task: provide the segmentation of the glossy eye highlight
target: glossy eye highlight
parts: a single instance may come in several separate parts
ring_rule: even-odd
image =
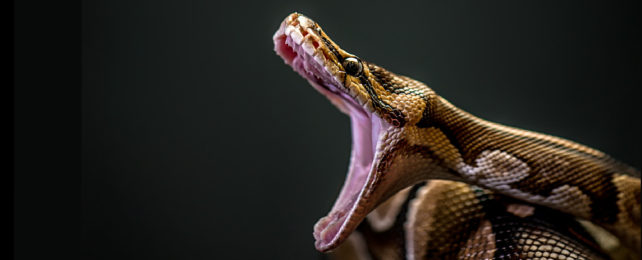
[[[342,64],[343,67],[346,73],[353,76],[359,76],[361,73],[363,69],[362,64],[357,58],[351,57],[347,57],[349,58],[345,58]]]

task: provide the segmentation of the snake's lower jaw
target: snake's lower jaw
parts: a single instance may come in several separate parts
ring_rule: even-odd
[[[385,141],[389,130],[393,128],[378,117],[362,111],[354,111],[355,107],[349,106],[351,119],[353,143],[352,154],[349,170],[340,194],[328,215],[320,219],[314,226],[315,245],[318,250],[324,252],[334,249],[344,241],[367,215],[371,211],[378,205],[380,195],[377,188],[378,174],[378,166],[387,142]]]

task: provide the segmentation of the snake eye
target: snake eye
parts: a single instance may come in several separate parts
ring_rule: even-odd
[[[353,76],[358,76],[362,71],[362,65],[360,61],[356,58],[352,57],[347,57],[349,58],[345,58],[342,64],[343,67],[346,73]]]

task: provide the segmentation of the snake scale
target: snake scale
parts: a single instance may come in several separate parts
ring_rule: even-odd
[[[276,53],[339,109],[350,117],[353,141],[351,160],[347,176],[341,191],[328,215],[320,219],[314,226],[315,247],[321,252],[333,252],[335,257],[371,259],[595,259],[618,257],[640,256],[640,174],[638,170],[617,161],[602,152],[565,139],[502,125],[481,119],[454,106],[426,85],[409,77],[398,75],[343,50],[313,20],[294,12],[284,20],[273,37]],[[601,235],[595,233],[612,234],[620,247],[606,248]]]

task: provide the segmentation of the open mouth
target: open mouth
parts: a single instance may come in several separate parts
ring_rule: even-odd
[[[342,111],[350,116],[352,131],[352,156],[347,176],[341,191],[334,205],[328,214],[317,222],[314,227],[315,247],[321,251],[328,251],[341,244],[365,217],[371,207],[366,207],[370,202],[368,198],[368,191],[375,175],[376,163],[379,153],[380,140],[384,129],[390,126],[366,108],[365,101],[361,100],[349,89],[342,85],[341,80],[342,71],[331,60],[327,51],[323,47],[320,36],[314,30],[315,23],[309,19],[295,13],[291,15],[283,22],[273,38],[276,52],[297,72],[309,81],[312,86],[325,96]]]

